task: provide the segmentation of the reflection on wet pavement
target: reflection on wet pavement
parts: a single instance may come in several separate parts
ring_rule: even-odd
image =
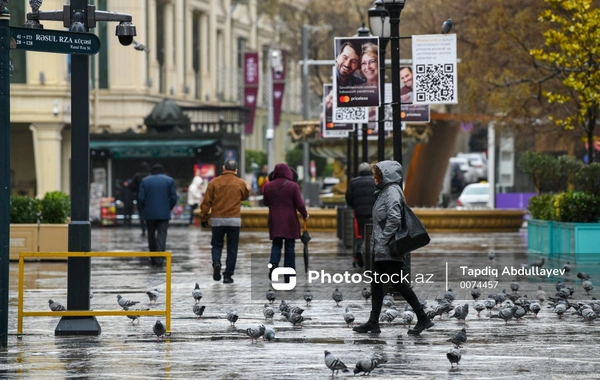
[[[25,318],[23,339],[17,339],[17,263],[10,263],[9,349],[0,354],[0,378],[55,378],[300,379],[324,379],[332,377],[323,360],[323,350],[329,350],[352,369],[359,359],[377,354],[386,358],[386,362],[372,372],[371,376],[384,379],[413,378],[423,379],[554,378],[596,378],[600,370],[600,350],[596,341],[600,330],[595,323],[586,323],[570,309],[561,320],[545,302],[537,319],[529,314],[520,322],[490,319],[486,310],[478,317],[472,307],[464,324],[446,316],[435,318],[436,326],[419,336],[408,336],[402,322],[382,323],[382,334],[357,334],[347,327],[343,317],[345,307],[349,307],[359,324],[367,320],[371,306],[359,295],[364,284],[307,284],[302,261],[301,243],[297,242],[298,298],[279,290],[273,306],[276,310],[274,321],[265,321],[262,311],[266,299],[253,297],[255,285],[264,296],[270,242],[265,232],[242,233],[234,285],[213,281],[210,254],[210,233],[187,227],[170,227],[167,246],[173,255],[171,336],[158,343],[152,331],[155,318],[141,316],[139,325],[124,317],[97,317],[103,331],[99,337],[54,337],[59,317]],[[432,234],[432,244],[412,256],[413,274],[433,274],[432,283],[414,284],[416,293],[431,305],[446,292],[446,280],[457,295],[453,305],[473,304],[470,294],[472,284],[493,282],[494,288],[482,288],[482,298],[505,289],[509,294],[511,281],[519,281],[521,294],[533,299],[539,284],[552,297],[559,279],[575,289],[573,299],[588,301],[597,294],[596,288],[587,296],[575,274],[581,270],[591,275],[593,281],[600,281],[600,262],[582,266],[571,261],[571,271],[563,276],[533,276],[483,275],[476,278],[464,274],[461,265],[473,269],[519,267],[523,262],[532,263],[540,258],[526,253],[526,235],[522,232],[490,234]],[[93,258],[91,281],[93,291],[92,310],[119,310],[116,294],[141,302],[139,308],[164,309],[165,274],[163,269],[152,268],[144,258]],[[47,310],[49,297],[66,305],[66,262],[30,262],[25,265],[25,310]],[[353,268],[350,249],[340,248],[335,233],[311,233],[309,269],[361,273]],[[116,250],[145,251],[148,245],[136,229],[106,229],[93,229],[92,248],[98,251]],[[451,369],[446,353],[453,345],[446,340],[463,327],[467,328],[468,340],[461,349],[462,357],[458,368]],[[303,327],[294,327],[278,313],[281,299],[288,299],[290,304],[305,309]],[[254,343],[241,330],[261,323],[275,328],[275,341]],[[197,320],[192,310],[195,303],[191,293],[197,281],[204,295],[199,304],[206,305],[204,315]],[[300,297],[307,287],[322,295],[308,306]],[[551,258],[543,268],[561,269],[566,258]],[[338,308],[329,295],[338,286],[345,296]],[[236,310],[240,319],[232,327],[225,317],[229,310]],[[155,306],[145,292],[156,287],[161,293]],[[488,260],[488,250],[495,250],[494,260]],[[255,273],[255,267],[264,269],[264,273]],[[396,297],[396,305],[404,306]]]

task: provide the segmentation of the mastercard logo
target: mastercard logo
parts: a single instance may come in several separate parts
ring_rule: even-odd
[[[342,103],[348,103],[350,101],[350,97],[348,96],[340,96],[339,100],[341,104]]]

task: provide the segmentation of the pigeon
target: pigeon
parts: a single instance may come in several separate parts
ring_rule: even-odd
[[[554,312],[558,315],[559,319],[562,319],[564,313],[566,312],[567,308],[565,304],[563,303],[557,303],[555,307]]]
[[[535,302],[531,302],[533,303],[529,304],[529,310],[533,313],[535,318],[537,318],[537,314],[541,311],[541,307],[539,303]]]
[[[407,310],[403,312],[402,317],[402,321],[403,325],[407,326],[408,324],[409,328],[414,319],[415,315],[413,311]]]
[[[280,304],[279,308],[281,312],[288,312],[290,310],[290,306],[287,304],[285,300],[282,300]]]
[[[495,306],[496,303],[494,299],[488,298],[484,303],[485,308],[489,311],[489,316],[491,316],[491,311]]]
[[[590,276],[587,273],[583,272],[578,272],[577,275],[577,277],[583,281],[588,280],[590,280]]]
[[[513,306],[509,308],[505,308],[499,311],[499,313],[494,315],[491,315],[491,318],[499,318],[504,320],[506,324],[512,319],[516,311],[517,307],[518,306]]]
[[[205,306],[201,306],[197,304],[196,303],[193,307],[193,311],[196,316],[197,319],[201,317],[202,316],[205,309]]]
[[[324,354],[324,358],[325,364],[331,371],[332,369],[332,376],[340,370],[345,373],[349,372],[349,371],[347,367],[341,360],[336,357],[331,353],[325,349]]]
[[[461,354],[459,350],[455,348],[452,348],[451,350],[446,353],[446,355],[451,364],[451,368],[453,368],[453,364],[456,363],[457,365],[458,366],[461,359]]]
[[[492,250],[491,249],[488,253],[488,258],[490,261],[494,260],[495,256],[495,252]]]
[[[288,321],[288,322],[292,323],[293,326],[300,325],[300,328],[302,328],[302,322],[304,321],[304,317],[300,314],[285,312],[281,314],[284,315]]]
[[[446,341],[453,343],[455,346],[455,348],[460,348],[462,344],[467,342],[467,333],[465,328],[462,328],[462,329],[455,332],[452,338],[451,338]]]
[[[379,359],[375,358],[363,358],[357,362],[353,371],[355,375],[363,371],[363,375],[366,376],[370,374],[379,364]]]
[[[473,307],[477,312],[477,316],[480,317],[480,312],[482,311],[486,308],[484,303],[479,301],[475,301],[477,302],[474,302]]]
[[[201,291],[198,283],[195,283],[195,287],[193,291],[192,290],[192,295],[194,299],[196,304],[199,303],[203,296],[203,295],[202,291]]]
[[[134,324],[136,319],[139,325],[139,321],[140,315],[127,315],[128,318],[132,320],[131,323]],[[145,309],[136,309],[132,311],[148,311],[151,309],[147,308]],[[129,308],[127,306],[122,309],[129,312]]]
[[[557,292],[566,287],[566,285],[561,281],[559,281],[555,286],[555,288]]]
[[[157,341],[159,341],[161,336],[164,336],[165,332],[166,334],[166,329],[164,325],[162,324],[160,320],[157,320],[153,327],[153,331],[156,336],[157,336]]]
[[[123,297],[119,294],[120,295],[117,295],[118,304],[122,307],[130,307],[135,305],[139,303],[139,301],[132,301]]]
[[[531,266],[534,267],[540,267],[540,268],[544,265],[545,261],[545,258],[542,257],[540,260],[533,262]]]
[[[305,310],[301,308],[296,306],[290,306],[288,310],[285,310],[292,314],[302,314],[304,311]]]
[[[66,308],[62,305],[61,304],[50,299],[48,302],[51,311],[66,311]]]
[[[555,296],[563,299],[567,299],[570,295],[570,290],[567,288],[561,288],[555,295]]]
[[[351,313],[349,308],[346,308],[345,310],[344,319],[347,324],[347,327],[351,327],[351,326],[355,319],[354,315]]]
[[[363,290],[361,292],[362,297],[364,298],[367,303],[368,301],[371,296],[371,290],[370,292],[367,288],[363,288]]]
[[[263,336],[263,340],[271,341],[275,339],[275,330],[272,328],[268,326],[265,326],[265,331]]]
[[[513,281],[510,285],[511,290],[516,293],[516,291],[517,293],[520,287],[519,283],[515,281]]]
[[[266,299],[270,302],[268,303],[273,303],[275,301],[276,297],[276,293],[271,289],[269,289],[266,293]]]
[[[539,284],[538,289],[536,292],[536,298],[542,305],[546,298],[546,292],[543,290],[541,284],[540,286]]]
[[[264,325],[260,325],[258,326],[250,327],[245,330],[246,334],[252,339],[252,343],[256,342],[257,343],[258,343],[258,339],[264,335],[265,331],[265,327]]]
[[[453,302],[455,299],[455,295],[451,288],[449,288],[447,292],[444,294],[443,298],[448,301],[451,302]]]
[[[387,309],[384,314],[380,317],[380,321],[385,322],[387,322],[386,321],[390,323],[400,315],[398,311],[398,310],[393,307],[388,309]]]
[[[564,264],[562,269],[563,269],[565,273],[569,273],[571,269],[571,267],[570,262],[566,262],[568,263]]]
[[[228,312],[226,317],[229,322],[230,322],[231,326],[235,326],[235,322],[239,319],[237,312],[232,310],[233,311]]]
[[[454,308],[454,314],[450,317],[456,318],[460,323],[461,319],[464,323],[468,314],[468,304],[464,304],[461,308],[461,306],[456,306],[455,310]]]
[[[340,307],[339,302],[343,301],[343,296],[341,292],[340,292],[338,288],[336,288],[334,292],[332,294],[332,299],[336,302],[336,306]]]
[[[133,40],[134,48],[135,50],[142,51],[146,52],[147,54],[150,52],[146,45],[142,44],[141,44],[135,40]]]
[[[148,296],[150,301],[152,301],[156,304],[159,295],[159,291],[156,289],[152,289],[154,290],[147,291],[146,293]]]
[[[453,22],[451,18],[447,19],[449,20],[444,21],[443,25],[442,23],[441,33],[443,34],[447,34],[452,30],[453,26]]]
[[[481,295],[481,291],[476,285],[471,291],[471,295],[473,299],[473,300],[477,301]]]
[[[275,311],[272,307],[265,303],[264,305],[263,314],[265,318],[265,320],[269,319],[273,320],[274,315]]]
[[[519,306],[514,306],[514,313],[513,317],[518,321],[525,316],[527,312],[523,307]]]
[[[313,300],[313,296],[310,290],[306,290],[303,296],[305,301],[306,301],[306,305],[309,306],[311,301]]]
[[[388,308],[394,306],[394,300],[393,296],[389,293],[388,293],[383,297],[382,306]]]
[[[591,281],[589,280],[584,280],[582,283],[582,287],[583,287],[587,294],[587,296],[592,289],[593,291],[593,285]]]
[[[584,321],[589,322],[593,322],[597,317],[597,315],[592,308],[586,308],[582,310],[582,314],[581,314],[584,319]]]

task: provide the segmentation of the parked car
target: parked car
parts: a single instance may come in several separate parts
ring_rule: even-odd
[[[332,188],[340,182],[340,179],[335,177],[325,177],[323,180],[322,185],[320,189],[320,194],[328,194],[332,193]]]
[[[475,184],[470,184],[465,187],[460,195],[457,200],[457,209],[485,208],[488,206],[489,196],[489,183],[477,183]]]
[[[478,178],[475,168],[470,166],[467,158],[463,157],[451,157],[449,160],[450,164],[454,163],[458,164],[465,180],[467,184],[473,183],[477,182]]]
[[[473,168],[477,175],[477,181],[487,180],[488,174],[488,168],[487,157],[484,152],[473,152],[471,153],[459,153],[456,157],[467,158],[469,166]]]

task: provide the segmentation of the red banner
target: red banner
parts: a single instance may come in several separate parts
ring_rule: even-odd
[[[250,109],[249,119],[245,125],[245,134],[252,134],[256,107],[259,82],[259,78],[258,53],[254,52],[246,52],[244,55],[244,106]]]
[[[273,112],[274,128],[279,126],[284,92],[285,86],[285,75],[286,69],[285,52],[281,50],[282,60],[282,64],[280,70],[272,69],[273,81]]]

